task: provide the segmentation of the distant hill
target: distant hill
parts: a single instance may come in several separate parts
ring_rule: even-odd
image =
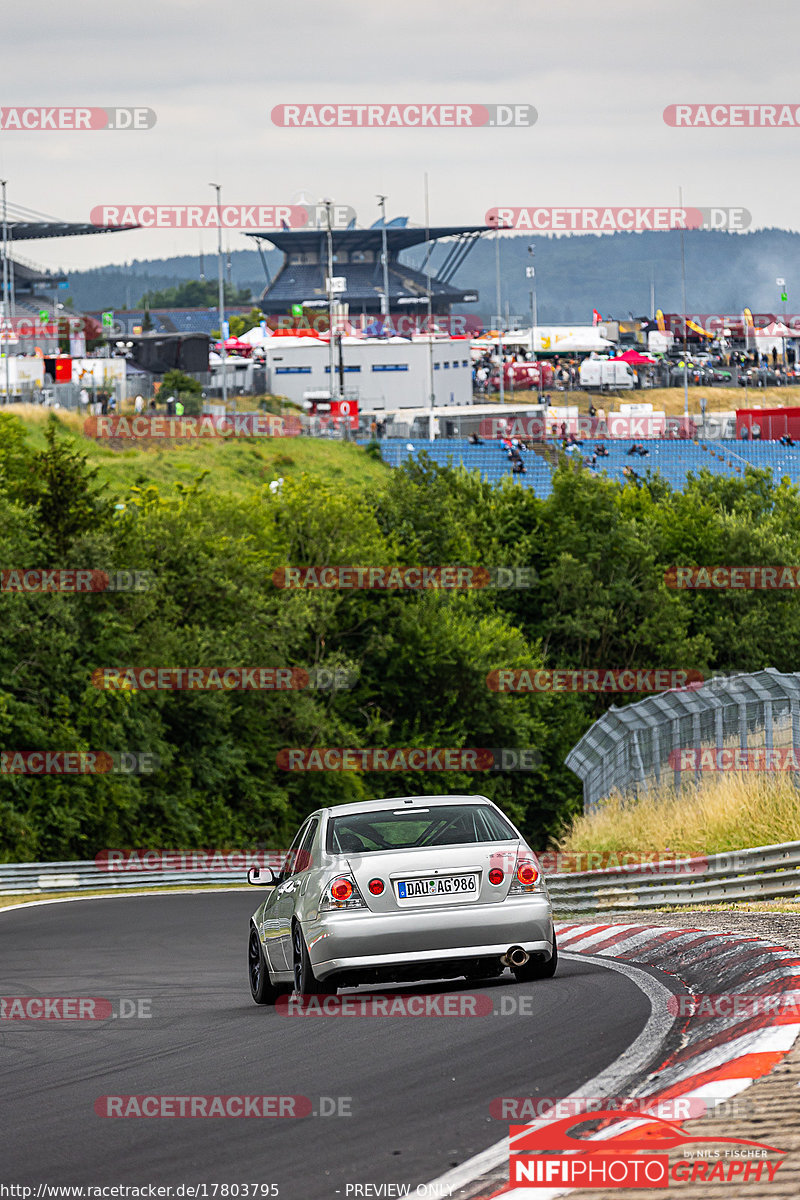
[[[651,314],[651,281],[654,285],[655,305],[665,311],[682,312],[680,236],[677,231],[658,233],[562,236],[508,235],[500,238],[503,311],[530,320],[530,284],[524,268],[535,263],[539,323],[589,322],[594,308],[606,318]],[[775,278],[786,278],[789,289],[788,312],[800,312],[800,234],[775,228],[740,234],[705,231],[686,231],[685,242],[687,312],[739,313],[744,305],[761,312],[781,312]],[[145,291],[175,286],[182,281],[199,278],[199,257],[189,255],[70,273],[70,295],[79,310],[135,308]],[[490,318],[496,309],[494,234],[478,241],[452,282],[478,289],[480,302],[460,308]],[[257,250],[231,252],[231,280],[237,287],[250,287],[255,298],[264,290],[265,276]],[[273,249],[264,256],[273,277],[282,262],[282,253]],[[409,265],[420,267],[425,248],[417,248],[402,255]],[[216,279],[216,256],[205,256],[205,278]],[[446,243],[432,253],[431,268],[434,273],[447,251]],[[527,252],[530,244],[535,246],[535,258]]]

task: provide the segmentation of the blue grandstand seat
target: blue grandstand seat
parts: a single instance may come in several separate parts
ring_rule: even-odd
[[[670,439],[650,439],[644,443],[649,452],[646,457],[628,456],[630,442],[607,440],[608,456],[599,459],[593,474],[624,483],[623,467],[630,465],[641,478],[649,472],[660,475],[676,490],[683,489],[690,474],[698,475],[704,469],[717,476],[741,477],[748,466],[771,469],[775,481],[786,475],[792,482],[800,485],[800,444],[795,448],[784,447],[775,442],[693,442]],[[399,466],[422,450],[439,464],[463,465],[467,470],[479,470],[483,479],[493,484],[508,476],[521,486],[533,489],[541,499],[552,493],[552,466],[544,459],[531,451],[525,454],[526,475],[512,476],[511,465],[499,443],[488,442],[476,447],[463,438],[438,439],[432,443],[425,439],[396,438],[381,441],[383,459],[392,467]],[[582,449],[583,456],[590,454],[595,444],[586,441]]]

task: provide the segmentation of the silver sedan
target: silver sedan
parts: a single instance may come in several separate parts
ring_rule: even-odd
[[[249,874],[250,883],[275,885],[252,916],[248,948],[249,982],[256,1003],[274,1003],[278,995],[292,990],[305,995],[336,993],[337,987],[458,977],[477,979],[500,975],[508,966],[519,982],[552,977],[558,962],[550,898],[535,854],[502,811],[484,796],[401,797],[321,809],[309,815],[296,836],[277,878],[256,869]]]

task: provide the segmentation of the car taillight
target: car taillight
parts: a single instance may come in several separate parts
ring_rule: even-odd
[[[488,878],[490,883],[494,885],[498,885],[503,882],[504,876],[502,871],[498,869],[493,869],[489,871]]]
[[[379,878],[373,878],[368,885],[370,893],[374,895],[380,895],[384,891],[385,885],[383,881]]]
[[[532,863],[523,861],[518,865],[516,875],[519,882],[524,885],[530,885],[535,884],[538,879],[539,874]]]
[[[322,893],[319,904],[319,911],[334,911],[344,909],[367,908],[353,877],[347,873],[336,877],[328,884]]]
[[[508,895],[516,895],[534,892],[545,889],[544,881],[536,861],[527,851],[526,853],[518,857]]]

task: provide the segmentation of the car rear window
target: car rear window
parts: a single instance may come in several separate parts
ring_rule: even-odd
[[[328,824],[327,849],[329,853],[360,853],[374,851],[505,841],[518,838],[513,829],[497,811],[485,805],[443,805],[431,807],[428,811],[387,809],[332,817]]]

